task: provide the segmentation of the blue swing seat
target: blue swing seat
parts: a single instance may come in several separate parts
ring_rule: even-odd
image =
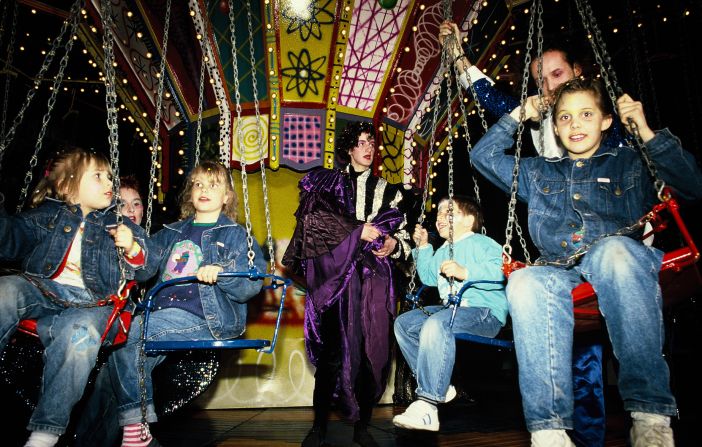
[[[494,338],[477,335],[469,333],[457,333],[453,335],[457,340],[461,340],[510,350],[514,350],[514,344],[513,340],[498,338]],[[453,307],[451,322],[452,327],[456,312],[462,296],[465,291],[476,284],[486,283],[487,284],[503,284],[503,281],[478,280],[474,281],[467,281],[456,295],[449,295],[448,304]],[[417,306],[419,298],[422,293],[428,286],[422,285],[414,294],[408,293],[405,298],[413,303],[413,309]]]
[[[208,349],[255,349],[261,352],[269,354],[273,352],[276,344],[283,310],[286,291],[287,287],[292,283],[291,279],[271,274],[260,273],[254,268],[248,271],[236,272],[224,272],[219,274],[218,278],[231,277],[240,277],[252,280],[260,280],[271,278],[271,284],[263,289],[274,289],[281,287],[282,291],[276,319],[276,324],[271,339],[245,339],[174,341],[146,341],[144,348],[146,354],[156,354],[176,351]],[[144,311],[144,335],[148,334],[148,321],[154,306],[154,297],[162,289],[171,285],[198,281],[196,276],[187,276],[162,282],[150,289],[140,306]]]

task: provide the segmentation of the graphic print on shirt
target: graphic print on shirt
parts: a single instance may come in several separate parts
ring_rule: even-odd
[[[175,243],[171,251],[170,256],[165,269],[162,275],[161,281],[165,281],[181,277],[190,276],[194,276],[203,260],[203,255],[200,247],[191,240],[186,240]]]

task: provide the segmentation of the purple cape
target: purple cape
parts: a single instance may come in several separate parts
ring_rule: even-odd
[[[390,347],[391,327],[396,308],[392,277],[391,261],[387,258],[378,258],[370,252],[383,246],[383,237],[370,243],[360,240],[364,222],[355,219],[352,182],[347,174],[338,170],[318,170],[308,174],[300,182],[300,204],[296,213],[297,225],[292,239],[282,262],[305,276],[307,287],[304,330],[307,354],[316,367],[324,341],[320,334],[322,314],[334,304],[339,304],[339,328],[341,337],[341,371],[337,378],[336,395],[339,408],[347,419],[355,422],[359,417],[359,406],[354,393],[354,385],[365,354],[372,373],[375,400],[379,399],[384,392],[390,365]],[[379,213],[371,222],[384,235],[393,233],[403,221],[402,213],[393,207]]]

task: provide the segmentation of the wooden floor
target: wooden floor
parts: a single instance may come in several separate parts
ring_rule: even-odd
[[[159,442],[166,447],[243,447],[247,446],[268,447],[299,446],[311,426],[312,413],[310,408],[271,408],[267,409],[227,410],[194,410],[176,415],[155,425],[153,431]],[[511,410],[504,416],[509,420],[499,421],[485,421],[485,417],[465,409],[458,408],[440,413],[441,429],[438,434],[397,429],[391,424],[392,416],[405,408],[382,405],[375,410],[371,423],[370,432],[381,447],[399,446],[412,447],[435,446],[484,446],[529,447],[529,433],[521,427],[522,421],[511,420]],[[326,446],[356,446],[352,441],[353,426],[333,417],[329,425]],[[622,417],[609,417],[606,447],[627,447],[626,428]],[[470,418],[483,419],[489,427],[481,428]]]

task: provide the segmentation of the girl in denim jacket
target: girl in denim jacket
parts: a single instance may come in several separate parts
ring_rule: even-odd
[[[112,310],[111,306],[97,307],[97,302],[117,293],[124,282],[117,247],[126,251],[125,276],[130,280],[137,272],[145,279],[152,275],[145,267],[147,249],[143,230],[130,222],[115,226],[116,216],[112,209],[112,176],[109,162],[100,155],[77,149],[58,156],[52,163],[45,178],[41,180],[34,193],[30,210],[9,217],[0,205],[0,260],[21,260],[23,273],[19,275],[0,277],[0,351],[4,348],[21,319],[37,319],[37,333],[45,349],[43,379],[39,400],[27,427],[32,432],[25,446],[54,446],[67,428],[72,408],[81,397],[95,363],[108,318]]]
[[[196,276],[200,282],[172,286],[162,289],[155,298],[155,309],[149,317],[147,341],[166,340],[218,340],[238,337],[244,333],[247,313],[246,302],[260,291],[263,282],[240,278],[218,278],[219,272],[232,272],[248,270],[247,231],[236,223],[237,197],[230,174],[224,166],[213,162],[203,162],[191,171],[182,195],[181,213],[183,220],[166,226],[151,238],[163,248],[159,271],[159,281],[188,276]],[[131,331],[127,343],[113,351],[108,362],[108,370],[118,404],[119,425],[123,427],[123,444],[133,447],[159,444],[150,434],[147,425],[142,424],[140,373],[138,369],[141,344],[140,331]],[[145,384],[148,423],[155,422],[157,418],[153,402],[152,371],[166,356],[148,356],[145,360],[143,377]],[[254,239],[255,268],[264,273],[266,268],[259,246]],[[141,327],[140,315],[134,320],[133,327]]]
[[[530,266],[512,273],[508,281],[507,292],[519,366],[519,379],[527,427],[532,434],[532,446],[573,446],[565,431],[572,428],[573,398],[571,359],[574,322],[570,290],[587,280],[594,288],[620,368],[618,382],[625,409],[631,412],[633,426],[630,433],[632,446],[654,445],[673,446],[670,416],[676,414],[676,403],[670,389],[668,367],[662,354],[663,328],[661,291],[658,281],[662,252],[628,236],[604,236],[635,223],[656,202],[656,192],[638,151],[629,147],[610,147],[603,143],[603,133],[612,125],[612,115],[607,112],[601,85],[596,81],[576,79],[563,85],[557,93],[552,114],[558,138],[568,155],[555,159],[529,158],[522,161],[517,196],[528,204],[530,234],[541,255],[542,265]],[[629,131],[628,119],[636,125],[661,178],[684,199],[699,199],[702,192],[702,175],[692,155],[683,150],[678,139],[667,130],[653,132],[646,123],[642,104],[624,95],[617,101],[619,116]],[[505,191],[509,191],[515,159],[504,152],[513,145],[520,112],[519,107],[491,128],[471,152],[472,162],[481,173]],[[575,254],[581,247],[590,247],[575,265],[558,265],[554,263]],[[526,119],[538,117],[537,98],[527,99]]]

